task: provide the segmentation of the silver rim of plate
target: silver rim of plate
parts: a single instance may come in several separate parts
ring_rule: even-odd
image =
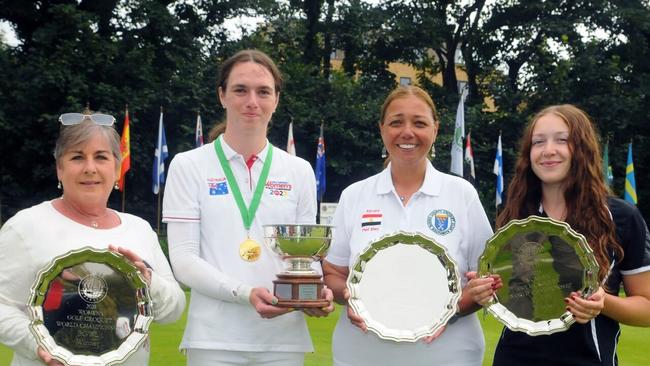
[[[349,305],[357,315],[363,318],[369,330],[383,339],[399,342],[415,342],[421,338],[433,335],[455,315],[461,294],[461,282],[457,264],[449,255],[446,248],[425,235],[418,233],[401,231],[383,236],[372,242],[358,255],[347,279],[347,287],[350,293]]]
[[[54,357],[66,365],[112,365],[124,362],[128,357],[135,353],[147,338],[148,328],[153,319],[152,303],[147,284],[137,268],[124,257],[111,251],[88,247],[84,247],[56,257],[38,273],[36,281],[32,287],[28,307],[31,319],[29,326],[38,343]],[[70,281],[64,280],[64,272],[71,269],[77,270],[85,274],[71,282],[78,283],[78,298],[74,299],[79,303],[91,304],[89,309],[99,309],[94,313],[90,310],[76,310],[79,314],[69,313],[60,321],[72,323],[73,328],[89,327],[91,323],[101,322],[99,329],[110,328],[112,333],[121,332],[116,343],[112,343],[109,350],[100,354],[90,354],[74,353],[57,342],[46,325],[48,314],[52,316],[46,305],[47,296],[53,282],[60,281],[67,284],[66,294],[72,294]],[[134,315],[134,319],[116,317],[115,324],[106,322],[117,316],[115,312],[121,309],[112,296],[116,290],[122,299],[125,292],[134,294],[128,302],[128,313]],[[115,290],[113,284],[126,284],[132,289]],[[83,319],[79,315],[84,312],[91,318]],[[64,306],[69,307],[68,303],[63,301]],[[105,314],[100,309],[107,309]]]
[[[562,292],[574,291],[581,292],[585,298],[597,290],[599,285],[597,280],[598,264],[585,237],[571,228],[569,224],[546,217],[532,215],[525,219],[511,221],[505,226],[499,229],[488,241],[484,252],[479,259],[479,277],[497,273],[502,274],[503,286],[486,306],[486,310],[512,331],[524,332],[531,336],[546,335],[567,330],[575,321],[572,314],[565,309]],[[522,237],[535,236],[539,238],[525,244],[531,246],[538,245],[534,248],[535,254],[527,254],[528,267],[534,267],[528,271],[535,271],[527,282],[525,290],[515,289],[512,284],[522,270],[516,270],[515,258],[517,251],[514,245],[522,245]],[[581,287],[567,290],[562,288],[569,286],[567,281],[562,279],[562,270],[556,269],[562,266],[569,268],[578,279],[570,283],[579,283]],[[564,247],[564,258],[570,257],[571,263],[553,257],[553,246],[560,246]],[[549,291],[557,292],[556,296],[541,296]],[[546,270],[534,269],[546,265]],[[526,301],[526,305],[521,305],[522,301]],[[546,316],[550,313],[555,315]]]

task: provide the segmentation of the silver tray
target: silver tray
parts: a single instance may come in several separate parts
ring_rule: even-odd
[[[85,247],[54,258],[48,265],[39,272],[32,288],[28,306],[31,318],[30,329],[39,344],[54,357],[66,365],[111,365],[123,362],[138,349],[146,339],[149,326],[153,319],[152,304],[147,285],[137,268],[121,255],[110,251]]]
[[[457,304],[461,294],[460,276],[456,264],[444,247],[425,235],[400,231],[380,238],[370,243],[358,256],[348,276],[347,284],[350,294],[349,305],[356,314],[363,318],[369,330],[381,338],[398,342],[414,342],[421,338],[435,334],[457,312]]]
[[[500,275],[503,285],[486,306],[487,310],[511,330],[524,332],[530,335],[546,335],[566,330],[576,321],[567,309],[564,300],[572,292],[580,292],[585,299],[599,288],[597,278],[599,266],[584,236],[573,230],[567,223],[554,220],[546,217],[531,216],[525,219],[512,221],[497,231],[487,243],[485,251],[479,259],[479,276]]]

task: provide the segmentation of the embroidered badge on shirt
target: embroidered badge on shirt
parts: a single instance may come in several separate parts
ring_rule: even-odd
[[[439,235],[444,235],[448,234],[454,230],[455,226],[455,218],[453,214],[449,211],[444,209],[433,210],[428,216],[427,219],[427,224],[430,229],[435,233]]]
[[[265,185],[266,192],[270,195],[275,196],[285,197],[289,195],[292,190],[292,186],[289,182],[285,181],[274,181],[268,180]]]
[[[366,210],[361,217],[361,227],[363,232],[370,231],[375,231],[379,230],[382,222],[383,215],[380,210]]]
[[[209,195],[226,195],[229,193],[226,179],[225,177],[223,178],[208,178],[207,181],[209,193]]]

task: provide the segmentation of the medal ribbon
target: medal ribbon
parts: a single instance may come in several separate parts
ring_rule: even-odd
[[[267,154],[266,158],[249,207],[247,208],[235,177],[221,145],[221,141],[222,137],[216,139],[214,144],[216,153],[225,175],[227,179],[228,184],[231,188],[233,195],[238,207],[246,230],[248,231],[250,228],[256,212],[259,206],[264,187],[269,174],[272,158],[273,149],[272,145],[268,142]]]

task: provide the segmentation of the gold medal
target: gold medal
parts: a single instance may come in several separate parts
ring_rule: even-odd
[[[246,261],[251,262],[257,261],[261,255],[261,246],[255,241],[249,238],[245,239],[240,245],[239,252],[241,258]]]

